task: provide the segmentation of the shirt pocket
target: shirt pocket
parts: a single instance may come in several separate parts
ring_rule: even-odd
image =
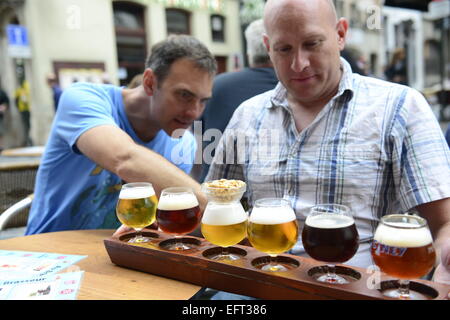
[[[389,166],[389,162],[387,157],[378,144],[365,143],[367,144],[349,145],[344,147],[334,152],[331,144],[328,149],[330,152],[318,156],[318,166],[320,183],[330,192],[335,192],[338,197],[342,197],[343,200],[356,198],[365,201],[373,197],[376,191],[380,186],[381,179],[386,179],[386,170]]]

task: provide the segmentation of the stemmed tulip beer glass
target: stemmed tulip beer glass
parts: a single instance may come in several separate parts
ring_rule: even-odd
[[[173,234],[175,238],[175,243],[166,247],[169,250],[188,250],[193,248],[193,246],[182,241],[182,236],[195,230],[200,222],[201,214],[198,201],[192,189],[187,187],[171,187],[162,190],[158,205],[156,217],[159,228],[166,233]]]
[[[270,271],[286,271],[287,269],[283,264],[277,261],[277,255],[287,251],[293,247],[297,241],[298,237],[298,226],[295,213],[287,200],[279,198],[264,198],[256,201],[252,211],[250,215],[247,229],[248,239],[254,248],[262,252],[267,253],[270,257],[270,262],[262,267],[261,270]]]
[[[385,273],[393,277],[400,278],[398,288],[384,290],[383,294],[392,298],[407,299],[421,299],[420,294],[410,290],[409,285],[410,279],[415,279],[424,276],[430,272],[435,262],[436,257],[431,234],[425,219],[415,215],[403,214],[394,214],[382,217],[378,226],[375,232],[374,239],[371,250],[372,257],[376,265]]]
[[[215,181],[202,183],[202,191],[208,196],[208,203],[202,217],[201,226],[201,231],[205,239],[218,246],[222,247],[220,253],[209,256],[210,260],[231,261],[240,259],[241,256],[232,252],[229,247],[238,243],[246,237],[247,233],[247,224],[248,216],[243,207],[239,201],[246,189],[246,184],[241,181],[232,180],[226,188],[215,183]]]
[[[335,263],[342,263],[353,257],[359,246],[359,237],[354,220],[347,206],[336,204],[319,204],[312,207],[309,214],[306,219],[302,234],[302,240],[306,253],[314,259],[328,263],[326,267],[326,273],[316,278],[316,281],[334,284],[344,284],[349,282],[344,278],[336,273]]]
[[[136,231],[136,235],[127,242],[132,243],[144,243],[149,241],[149,238],[145,237],[141,234],[141,230],[145,227],[151,225],[155,220],[158,201],[153,188],[152,184],[144,182],[137,182],[135,183],[129,183],[122,186],[116,206],[116,214],[120,222],[125,225],[132,228]]]

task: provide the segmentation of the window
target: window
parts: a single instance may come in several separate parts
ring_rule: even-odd
[[[144,7],[126,2],[115,1],[113,4],[115,30],[118,61],[119,67],[119,79],[121,85],[127,85],[135,75],[143,72],[145,67],[145,62],[147,54],[147,45],[144,18]]]
[[[225,42],[225,19],[223,16],[219,15],[211,15],[211,24],[212,40],[215,42]]]
[[[167,34],[190,34],[190,13],[187,11],[179,9],[168,8],[166,11]]]

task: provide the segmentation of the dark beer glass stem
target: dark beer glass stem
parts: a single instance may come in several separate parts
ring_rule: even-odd
[[[327,281],[333,283],[337,281],[336,269],[335,265],[329,264],[327,266]]]
[[[399,279],[399,289],[398,287],[399,297],[401,299],[409,299],[409,280],[405,280],[401,279],[400,281]]]

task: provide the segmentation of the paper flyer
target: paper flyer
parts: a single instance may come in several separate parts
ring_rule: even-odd
[[[0,300],[75,300],[77,297],[80,285],[84,272],[74,272],[58,274],[42,277],[17,280],[7,280],[0,282]]]
[[[82,255],[73,255],[54,253],[0,250],[0,300],[69,300],[76,299],[84,272],[83,271],[73,272],[58,273],[87,257]]]
[[[24,279],[41,277],[57,273],[79,261],[87,257],[87,256],[37,252],[17,251],[12,251],[0,250],[0,284],[4,280]]]

